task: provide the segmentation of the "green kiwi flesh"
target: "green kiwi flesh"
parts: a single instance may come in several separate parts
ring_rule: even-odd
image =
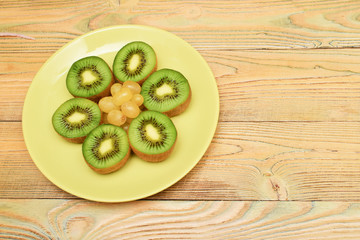
[[[119,82],[132,81],[137,82],[140,84],[152,73],[156,70],[157,64],[156,54],[151,46],[144,42],[139,41],[135,41],[127,44],[118,51],[114,59],[113,66],[113,71],[116,78]]]
[[[72,64],[66,78],[66,85],[68,90],[73,96],[87,98],[91,100],[97,101],[99,98],[109,94],[111,84],[115,81],[111,70],[107,63],[101,58],[96,56],[90,56],[80,59]]]
[[[82,148],[82,152],[85,160],[89,167],[95,171],[102,174],[107,174],[115,171],[122,167],[126,162],[130,155],[130,148],[127,135],[124,129],[120,127],[114,125],[108,124],[102,124],[93,130],[86,138],[83,144]]]
[[[175,144],[177,137],[177,131],[171,119],[165,115],[159,112],[153,111],[144,111],[130,123],[128,131],[129,142],[132,149],[135,154],[139,157],[147,161],[153,162],[157,162],[165,160],[171,153]]]
[[[149,110],[158,111],[163,113],[171,117],[179,114],[183,112],[188,106],[190,102],[191,96],[191,91],[190,86],[187,79],[180,72],[170,69],[162,69],[155,72],[143,83],[142,87],[141,94],[144,98],[144,102],[143,105]]]
[[[71,142],[79,143],[83,142],[86,136],[96,127],[100,124],[102,115],[100,110],[97,104],[90,100],[83,98],[73,98],[68,100],[59,106],[52,116],[52,123],[54,128],[56,132],[67,140]]]

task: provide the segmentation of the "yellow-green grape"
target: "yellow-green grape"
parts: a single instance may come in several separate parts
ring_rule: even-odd
[[[122,84],[118,83],[115,83],[111,86],[110,91],[112,96],[115,96],[116,93],[119,92],[122,87]]]
[[[107,119],[109,123],[114,125],[119,126],[123,125],[126,121],[127,118],[126,117],[120,110],[113,110],[109,112],[107,116]]]
[[[137,106],[141,106],[143,104],[144,100],[143,96],[140,94],[134,94],[131,100],[135,103],[136,103]]]
[[[121,105],[121,110],[125,115],[126,117],[130,118],[134,118],[138,116],[140,112],[140,110],[138,106],[133,102],[131,101],[127,101]]]
[[[116,93],[114,97],[114,101],[115,105],[119,106],[123,104],[123,103],[128,101],[132,98],[133,94],[131,90],[128,88],[126,88],[122,87],[120,91]]]
[[[114,101],[113,97],[109,96],[107,97],[105,97],[101,98],[98,104],[101,111],[107,113],[108,113],[113,110],[116,109],[118,109],[118,107],[114,104],[113,99]]]
[[[141,87],[138,83],[131,81],[126,81],[123,83],[123,87],[125,88],[129,88],[133,93],[133,94],[137,94],[141,92]]]

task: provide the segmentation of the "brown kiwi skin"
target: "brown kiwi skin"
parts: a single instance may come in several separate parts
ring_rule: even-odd
[[[146,161],[151,162],[159,162],[163,161],[169,157],[173,150],[177,140],[176,138],[175,141],[171,148],[165,152],[158,154],[146,154],[137,150],[134,146],[132,146],[129,140],[130,147],[135,154],[136,155],[140,158]]]
[[[69,138],[59,135],[69,142],[74,143],[80,144],[83,143],[86,137],[87,136],[73,138]]]
[[[146,76],[141,80],[136,82],[141,86],[148,77],[157,70],[157,59],[155,59],[156,63],[155,61],[155,65],[152,71]],[[125,83],[124,82],[115,77],[117,82],[121,83]]]
[[[127,153],[123,159],[122,159],[116,164],[107,168],[96,168],[90,164],[85,160],[85,161],[90,168],[96,172],[100,174],[108,174],[114,172],[118,170],[125,165],[125,164],[129,158],[131,153],[131,150],[130,147]]]
[[[185,102],[184,102],[178,106],[168,111],[162,113],[168,116],[169,117],[173,117],[182,113],[186,110],[190,103],[191,102],[192,94],[191,88],[189,88],[189,95]]]

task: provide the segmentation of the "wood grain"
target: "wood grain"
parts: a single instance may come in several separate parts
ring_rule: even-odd
[[[29,1],[0,0],[0,239],[266,239],[360,239],[360,72],[359,68],[360,50],[360,2],[356,0],[291,1],[235,0],[214,1],[204,0],[169,1],[161,0],[94,0]],[[47,59],[61,47],[80,35],[99,28],[124,24],[142,24],[164,29],[177,35],[192,45],[207,61],[217,81],[220,99],[220,119],[217,130],[208,150],[193,170],[175,185],[145,200],[119,204],[105,204],[81,200],[59,189],[44,177],[36,167],[25,146],[21,126],[22,109],[26,93],[36,74]]]
[[[239,1],[229,0],[216,2],[207,0],[193,1],[134,1],[130,0],[120,1],[112,0],[104,1],[84,0],[76,2],[68,1],[46,1],[40,0],[30,3],[26,1],[3,0],[0,4],[0,32],[18,32],[33,37],[38,40],[26,48],[25,52],[34,51],[54,51],[71,39],[91,30],[112,25],[125,24],[141,24],[155,26],[176,33],[198,49],[282,49],[359,47],[360,28],[358,22],[357,11],[360,6],[357,0],[345,1],[328,0],[315,3],[311,0],[291,1],[255,1],[251,0]],[[19,51],[24,45],[24,41],[15,41],[15,45],[6,47],[6,51]],[[0,49],[5,48],[3,47],[10,42],[0,43]]]
[[[0,1],[0,31],[18,33],[35,38],[35,40],[12,37],[0,37],[0,120],[9,121],[20,121],[23,104],[27,90],[36,73],[47,59],[62,46],[76,37],[95,29],[112,25],[127,24],[142,24],[155,26],[175,33],[200,51],[210,65],[218,82],[221,101],[221,121],[345,121],[359,121],[359,83],[357,63],[360,53],[358,49],[360,33],[355,11],[360,7],[360,3],[356,1],[322,1],[316,4],[308,0],[294,2],[234,1],[222,1],[220,8],[216,2],[206,1],[84,1],[77,3],[66,1],[56,2],[34,1],[30,4],[25,1]]]
[[[315,50],[275,50],[263,51],[257,50],[241,51],[199,51],[209,64],[218,84],[220,99],[220,121],[359,121],[360,107],[360,73],[357,62],[360,57],[360,49],[319,49]],[[36,58],[32,63],[24,62],[21,58],[11,63],[11,58],[0,55],[0,69],[3,68],[4,75],[0,75],[0,120],[11,121],[21,121],[22,108],[27,90],[31,83],[31,78],[35,76],[37,70],[41,67],[41,63]],[[26,70],[21,73],[22,69]]]
[[[67,42],[84,33],[102,27],[119,24],[141,24],[150,25],[165,29],[178,35],[195,47],[207,60],[218,81],[221,99],[222,119],[228,121],[293,121],[297,120],[316,121],[354,121],[359,120],[359,84],[357,64],[359,43],[360,31],[356,21],[356,11],[360,6],[357,1],[326,1],[315,4],[308,0],[297,2],[289,2],[221,1],[221,7],[210,1],[125,1],[121,2],[113,1],[83,1],[77,5],[70,1],[54,2],[37,1],[30,4],[26,2],[2,1],[0,11],[0,32],[17,32],[36,38],[31,40],[21,38],[7,37],[0,38],[0,81],[1,85],[0,100],[0,120],[11,121],[19,121],[26,92],[33,78],[47,58]],[[241,49],[262,49],[267,51],[245,51]],[[232,105],[227,104],[226,100],[232,100]],[[285,51],[282,49],[298,49]]]
[[[230,200],[333,200],[358,201],[360,197],[360,175],[358,174],[360,154],[360,122],[354,122],[301,122],[220,122],[213,140],[208,150],[202,159],[190,173],[175,185],[151,198],[156,199]],[[56,198],[73,197],[59,189],[43,177],[31,160],[23,140],[20,122],[0,123],[0,185],[0,198]]]
[[[7,239],[115,239],[279,239],[358,239],[360,235],[360,203],[318,202],[265,202],[199,201],[141,201],[119,204],[102,204],[78,200],[5,200],[0,203],[0,238]]]

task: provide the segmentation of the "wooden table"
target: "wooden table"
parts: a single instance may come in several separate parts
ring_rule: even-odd
[[[1,0],[0,6],[0,239],[193,239],[360,239],[360,16],[360,1],[315,1],[311,0],[293,1],[164,1],[154,0],[132,1],[87,1],[29,1]],[[108,26],[124,24],[137,24],[153,26],[173,33],[190,43],[207,61],[217,81],[220,98],[220,116],[217,130],[208,151],[192,171],[176,184],[162,192],[143,200],[113,204],[92,202],[75,197],[58,188],[45,178],[32,161],[24,143],[21,124],[22,110],[26,93],[36,73],[48,58],[62,46],[75,38],[92,30]]]

